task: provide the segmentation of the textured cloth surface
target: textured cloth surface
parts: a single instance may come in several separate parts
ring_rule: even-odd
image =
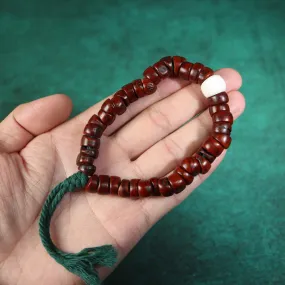
[[[238,1],[220,0],[196,1],[182,0],[174,1],[126,0],[122,1],[54,0],[45,1],[29,0],[24,1],[0,0],[0,115],[1,119],[17,105],[53,93],[66,93],[73,99],[76,114],[115,91],[124,84],[140,76],[145,68],[163,56],[179,54],[186,57],[191,61],[199,61],[217,69],[223,67],[233,67],[240,71],[244,79],[242,90],[247,100],[247,107],[243,116],[236,122],[233,132],[233,143],[224,161],[214,174],[181,205],[159,222],[142,240],[127,258],[107,280],[105,284],[168,285],[177,284],[211,285],[230,284],[285,284],[285,226],[285,196],[284,192],[285,164],[284,124],[285,114],[285,63],[284,58],[285,36],[285,1],[264,0]]]

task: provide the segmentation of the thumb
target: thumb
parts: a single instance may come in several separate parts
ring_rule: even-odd
[[[71,113],[72,109],[72,103],[70,98],[65,95],[58,94],[49,96],[27,103],[17,106],[0,124],[0,152],[5,152],[10,153],[19,151],[25,147],[33,138],[52,129],[67,120]]]

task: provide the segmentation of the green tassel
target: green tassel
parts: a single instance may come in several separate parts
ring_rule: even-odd
[[[52,216],[57,206],[60,202],[65,194],[69,192],[73,192],[79,188],[84,188],[88,181],[88,177],[83,173],[77,172],[59,184],[52,190],[44,204],[41,214],[39,224],[39,232],[42,243],[49,254],[52,257],[61,265],[74,274],[79,276],[88,285],[97,285],[101,283],[97,272],[94,266],[103,266],[112,267],[117,261],[117,252],[113,246],[109,245],[91,248],[86,248],[76,254],[66,253],[57,248],[52,241],[50,235],[50,225]]]

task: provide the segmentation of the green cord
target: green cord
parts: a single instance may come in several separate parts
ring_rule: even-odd
[[[44,204],[39,221],[39,232],[42,243],[49,254],[51,256],[61,265],[74,274],[78,275],[88,285],[97,285],[101,283],[97,272],[94,266],[104,266],[111,267],[117,262],[117,253],[115,249],[112,245],[108,245],[91,248],[86,248],[76,254],[66,253],[57,248],[52,241],[50,235],[50,225],[52,216],[57,206],[60,202],[65,194],[69,192],[73,192],[79,188],[84,188],[88,181],[88,177],[83,173],[77,172],[59,184],[52,190]]]

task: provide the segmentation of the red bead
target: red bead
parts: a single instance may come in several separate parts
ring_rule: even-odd
[[[203,143],[202,148],[204,149],[210,154],[216,157],[217,157],[222,153],[224,149],[222,145],[216,140],[212,137],[210,137]]]
[[[180,166],[186,171],[190,174],[194,176],[195,176],[200,173],[201,169],[199,161],[193,157],[186,157],[182,162]]]
[[[156,62],[153,66],[153,67],[162,79],[163,79],[170,76],[170,72],[168,68],[163,61],[160,61]]]
[[[99,138],[101,137],[103,133],[105,128],[103,128],[99,125],[97,124],[89,123],[85,126],[84,133],[84,134],[90,137]]]
[[[173,61],[171,56],[167,56],[160,59],[160,61],[161,61],[168,67],[170,74],[170,76],[173,76],[174,73],[172,72],[174,72],[173,67]]]
[[[107,113],[112,115],[116,115],[116,114],[115,110],[114,105],[110,98],[109,98],[107,99],[103,102],[103,103],[101,107],[101,110],[105,111]]]
[[[213,131],[214,133],[218,133],[230,135],[232,128],[232,124],[228,122],[217,122],[213,124]]]
[[[115,120],[115,115],[113,115],[109,114],[102,110],[101,109],[98,113],[98,115],[102,122],[107,125],[111,125]]]
[[[231,144],[231,140],[232,140],[230,136],[225,134],[213,133],[212,135],[214,139],[216,139],[225,149],[229,148],[230,144]]]
[[[167,177],[163,177],[165,178],[160,178],[158,181],[158,185],[159,191],[161,195],[166,197],[170,196],[174,194],[174,190],[173,190]]]
[[[161,195],[159,191],[158,185],[158,181],[159,179],[155,177],[153,178],[151,178],[150,181],[152,185],[153,191],[153,195],[155,196],[159,196]]]
[[[175,77],[178,76],[180,67],[181,67],[182,63],[186,61],[186,58],[179,56],[173,56],[172,58],[173,62],[174,70],[173,68],[174,72],[174,75]]]
[[[95,160],[98,157],[99,153],[98,149],[93,148],[88,146],[81,146],[80,153],[81,151],[81,153],[94,158]]]
[[[197,159],[199,161],[201,169],[201,172],[200,173],[204,174],[208,172],[209,171],[211,167],[211,164],[208,160],[201,156],[197,154],[194,154],[193,157]]]
[[[114,95],[112,99],[111,100],[114,106],[114,110],[117,115],[121,115],[126,111],[126,107],[127,107],[123,99],[119,96]]]
[[[186,184],[186,185],[190,185],[193,181],[194,180],[194,176],[185,171],[182,167],[178,167],[174,170],[181,176],[182,176]]]
[[[203,67],[200,71],[200,72],[198,76],[198,84],[202,84],[205,80],[214,74],[214,71],[208,67]]]
[[[138,183],[138,188],[139,196],[142,197],[147,197],[152,195],[152,185],[150,181],[151,180],[140,180]]]
[[[118,91],[113,95],[121,98],[122,98],[126,106],[129,106],[130,104],[130,103],[129,99],[127,95],[123,90],[120,90]]]
[[[177,194],[181,192],[185,189],[186,185],[186,183],[183,178],[183,177],[178,174],[177,172],[172,172],[168,177],[170,184],[174,190],[175,193]]]
[[[144,89],[142,82],[139,78],[138,80],[136,80],[132,82],[133,84],[134,89],[136,93],[136,96],[139,98],[144,97],[146,95]]]
[[[121,183],[121,178],[117,176],[110,176],[110,194],[118,195],[118,190]]]
[[[130,195],[130,181],[126,179],[123,179],[121,182],[121,183],[118,190],[118,195],[122,197],[129,197]]]
[[[80,153],[79,154],[77,157],[76,164],[79,165],[83,164],[88,165],[93,165],[94,161],[94,158],[84,154]]]
[[[136,101],[137,99],[138,101],[138,97],[137,97],[132,83],[130,83],[128,84],[123,86],[121,89],[126,93],[130,103],[132,103]]]
[[[214,162],[214,161],[216,157],[210,154],[202,148],[200,148],[197,152],[197,154],[201,156],[202,157],[203,157],[211,163]]]
[[[96,115],[94,115],[89,119],[88,123],[93,124],[94,124],[100,127],[104,130],[105,130],[107,126],[102,122],[98,115],[94,114]]]
[[[207,99],[208,101],[209,106],[211,106],[221,104],[225,104],[229,102],[229,98],[226,92],[222,92],[217,94],[213,96],[212,96]]]
[[[96,192],[98,187],[99,181],[99,179],[97,175],[92,175],[89,179],[87,184],[84,189],[89,192]]]
[[[228,111],[228,112],[230,111],[229,106],[228,104],[220,104],[218,105],[214,105],[209,107],[209,111],[211,116],[212,116],[216,113],[220,111]]]
[[[198,83],[198,77],[201,70],[204,66],[203,64],[199,63],[195,63],[192,68],[190,72],[189,79],[190,82]]]
[[[151,66],[149,66],[143,73],[144,77],[145,77],[151,80],[154,84],[158,84],[161,80],[161,79],[157,71]]]
[[[96,138],[100,138],[102,136],[104,129],[100,126],[96,124],[92,124],[88,123],[85,127],[84,132],[85,135],[90,136]]]
[[[110,178],[108,175],[99,175],[99,182],[98,186],[97,191],[99,194],[109,194],[110,192],[110,188],[109,184]]]
[[[148,95],[152,94],[157,90],[157,86],[149,79],[147,78],[143,78],[142,81],[143,86],[145,94]]]
[[[83,146],[87,146],[97,149],[99,149],[100,145],[100,139],[98,138],[91,137],[84,135],[83,134],[81,141],[81,145]]]
[[[193,65],[192,63],[188,62],[183,62],[179,70],[179,77],[185,80],[189,80],[190,72]]]
[[[134,197],[139,197],[138,184],[140,180],[141,179],[131,179],[130,182],[130,197],[136,198]]]
[[[87,175],[87,176],[91,176],[95,173],[96,169],[97,168],[93,165],[79,165],[78,170],[83,173]]]
[[[214,114],[213,113],[212,119],[214,123],[217,122],[228,122],[232,124],[233,122],[233,117],[231,113],[232,112],[224,111],[220,111],[218,112]]]

